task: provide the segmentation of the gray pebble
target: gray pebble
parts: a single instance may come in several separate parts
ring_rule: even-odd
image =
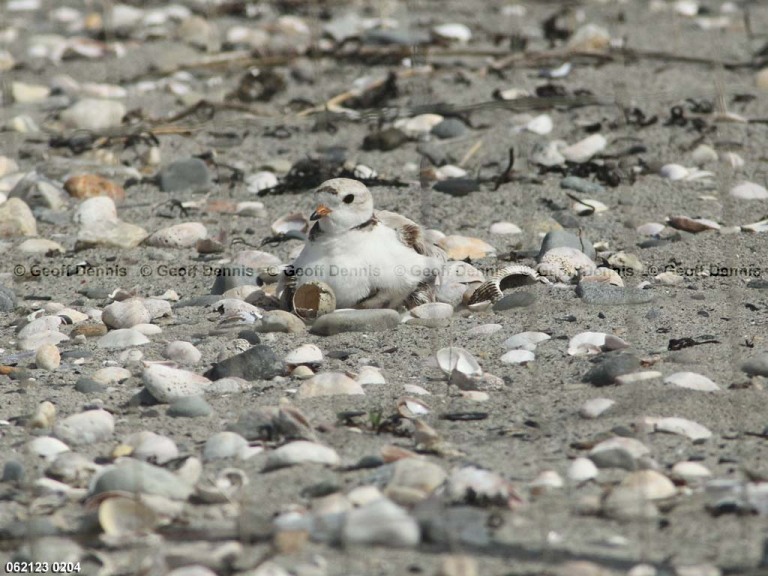
[[[570,189],[583,194],[599,194],[605,192],[605,188],[600,184],[575,176],[569,176],[562,179],[560,183],[561,188],[566,189]]]
[[[202,396],[188,396],[173,401],[168,408],[167,415],[173,417],[185,417],[189,418],[204,417],[210,416],[213,412],[212,408],[205,400]]]
[[[574,248],[581,251],[591,259],[595,259],[596,254],[593,246],[589,239],[584,236],[580,237],[570,232],[563,230],[555,230],[547,233],[543,239],[537,259],[539,262],[545,253],[555,248],[566,247]]]
[[[17,460],[8,460],[3,467],[2,477],[0,478],[0,482],[10,482],[17,483],[23,481],[25,474],[23,464]]]
[[[589,370],[582,380],[597,386],[605,386],[614,384],[616,377],[633,372],[641,367],[640,360],[634,354],[624,353],[620,353],[612,356],[606,355],[604,360]]]
[[[393,329],[400,323],[400,316],[395,310],[383,309],[372,309],[370,310],[351,310],[337,311],[320,317],[313,325],[309,332],[319,335],[326,336],[347,332],[372,332]]]
[[[252,285],[256,285],[256,280],[255,276],[248,276],[241,273],[242,267],[238,266],[228,267],[230,266],[222,266],[221,270],[221,274],[217,275],[211,289],[211,295],[220,295],[231,289],[239,286]]]
[[[409,140],[406,134],[402,131],[396,128],[390,128],[370,134],[363,139],[362,150],[371,150],[390,151],[397,148]]]
[[[448,139],[462,136],[468,132],[467,126],[460,120],[456,118],[446,118],[432,128],[431,133],[441,139]]]
[[[86,377],[81,377],[76,381],[75,386],[75,390],[84,394],[99,394],[105,392],[105,387],[100,383],[90,378]]]
[[[520,291],[507,294],[492,306],[494,311],[499,312],[517,308],[529,307],[535,303],[537,298],[534,293],[526,291]]]
[[[173,162],[161,169],[158,175],[159,186],[162,191],[169,192],[179,191],[196,192],[202,192],[207,191],[211,184],[211,178],[208,168],[204,162],[197,158],[188,158]]]
[[[576,293],[585,303],[611,306],[614,305],[627,305],[644,304],[653,301],[654,295],[652,291],[633,288],[628,288],[593,282],[580,282],[577,286]]]
[[[751,376],[759,375],[768,377],[768,352],[763,352],[745,361],[741,365],[741,370]]]
[[[283,369],[283,364],[269,347],[259,344],[241,353],[226,359],[214,365],[205,375],[208,379],[217,380],[227,377],[239,377],[249,381],[262,380],[269,380],[280,374]]]
[[[181,300],[174,305],[173,308],[198,307],[203,307],[210,306],[221,300],[219,293],[214,293],[210,294]]]
[[[193,491],[193,487],[187,484],[170,471],[140,460],[130,459],[125,459],[106,470],[100,475],[89,491],[91,496],[106,492],[119,491],[131,493],[142,493],[162,496],[175,500],[186,500]]]
[[[5,286],[0,286],[0,312],[7,312],[11,311],[15,308],[16,304],[16,297],[15,293],[12,289]]]
[[[479,190],[480,188],[478,181],[470,178],[456,178],[454,179],[444,180],[434,184],[433,189],[437,191],[442,192],[455,197],[462,197]]]

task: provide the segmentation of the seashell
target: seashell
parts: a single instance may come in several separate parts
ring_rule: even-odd
[[[616,336],[604,333],[592,332],[583,332],[576,335],[570,339],[567,351],[570,356],[597,354],[604,351],[616,350],[630,347],[627,342]]]
[[[551,489],[563,488],[564,482],[561,476],[555,470],[543,470],[536,478],[530,482],[529,486],[533,495],[539,495]]]
[[[719,157],[716,151],[711,147],[705,144],[701,144],[695,148],[691,154],[693,161],[699,166],[718,161]]]
[[[248,485],[249,481],[247,476],[243,471],[236,468],[225,468],[218,475],[213,485],[207,484],[198,484],[196,488],[196,494],[203,502],[212,504],[219,503],[231,502],[237,499],[243,490]]]
[[[704,426],[696,422],[684,418],[676,417],[656,418],[650,417],[645,419],[646,424],[650,425],[655,431],[668,433],[685,436],[695,442],[701,442],[707,440],[712,437],[712,432]]]
[[[540,135],[550,134],[554,126],[552,119],[548,114],[542,114],[529,121],[525,126],[525,130]]]
[[[179,457],[179,453],[178,448],[173,440],[165,436],[160,435],[150,431],[142,431],[129,435],[113,452],[113,457],[129,455],[136,459],[148,461],[162,465]]]
[[[441,302],[429,302],[431,303],[422,304],[413,308],[409,312],[412,317],[422,319],[430,319],[434,320],[441,319],[447,319],[452,317],[454,311],[453,307],[449,304]]]
[[[55,405],[49,401],[43,401],[38,406],[34,415],[29,424],[33,428],[43,428],[45,429],[50,428],[54,425],[56,413]]]
[[[539,279],[539,274],[530,267],[516,264],[507,266],[497,271],[485,282],[478,287],[473,293],[468,302],[468,307],[490,303],[494,303],[502,298],[504,290],[510,288],[533,284]]]
[[[525,349],[513,349],[505,353],[500,359],[503,364],[526,364],[535,360],[535,355],[532,351]]]
[[[657,371],[643,371],[634,373],[624,374],[616,377],[614,382],[618,385],[623,385],[650,380],[662,377],[662,373]]]
[[[305,365],[297,365],[291,372],[291,377],[299,379],[304,380],[311,378],[314,374],[313,370],[309,367]]]
[[[438,168],[434,171],[436,177],[438,181],[453,179],[458,178],[463,178],[467,176],[468,172],[464,169],[460,167],[450,164],[446,164]]]
[[[244,457],[248,454],[249,445],[247,440],[238,434],[228,431],[224,431],[215,434],[207,440],[203,449],[203,459],[206,461],[231,458]]]
[[[126,108],[122,103],[110,100],[87,98],[79,101],[69,108],[61,112],[60,117],[63,123],[73,128],[89,130],[95,132],[100,132],[120,126],[122,120],[126,113]],[[72,45],[73,49],[78,47]]]
[[[579,411],[579,415],[583,418],[588,419],[594,419],[598,417],[615,405],[615,401],[607,398],[593,398],[584,402]]]
[[[616,466],[618,459],[623,464],[626,458],[631,466],[636,467],[636,463],[639,459],[649,455],[650,451],[647,446],[635,438],[623,437],[613,437],[598,443],[589,451],[589,458],[600,468]]]
[[[688,168],[678,164],[670,163],[672,164],[667,164],[661,167],[658,174],[663,178],[673,181],[684,180],[688,178],[691,172]]]
[[[29,452],[35,456],[43,458],[50,461],[54,460],[56,456],[64,452],[70,451],[69,446],[60,440],[52,437],[45,436],[36,438],[27,443],[26,447]]]
[[[579,276],[585,276],[594,275],[596,270],[596,266],[590,258],[579,249],[564,246],[551,249],[542,256],[536,269],[538,274],[554,281],[564,283],[570,283],[578,279]]]
[[[354,178],[360,180],[365,180],[374,179],[378,177],[378,173],[373,169],[365,165],[361,164],[356,164],[351,167],[351,171]]]
[[[246,186],[248,191],[255,194],[278,186],[279,182],[275,174],[269,171],[261,171],[248,175],[245,180]],[[273,225],[273,231],[274,229],[274,223]]]
[[[435,35],[436,36],[441,39],[459,43],[460,44],[466,44],[471,40],[472,36],[471,30],[465,24],[457,23],[449,23],[435,26],[432,30]]]
[[[296,398],[303,399],[323,396],[346,395],[364,395],[365,393],[360,383],[359,383],[343,373],[337,372],[331,372],[316,375],[303,383],[296,394]]]
[[[102,196],[107,196],[119,202],[125,199],[125,193],[124,188],[107,179],[95,174],[74,175],[64,182],[64,188],[73,198],[83,199]]]
[[[377,385],[386,384],[386,381],[379,368],[372,366],[362,366],[355,378],[356,381],[363,386],[368,385]]]
[[[577,163],[583,163],[588,161],[606,148],[607,144],[606,138],[600,134],[593,134],[583,139],[576,143],[561,149],[559,152],[566,160]]]
[[[133,329],[119,329],[111,331],[97,340],[98,348],[116,349],[120,349],[143,345],[151,342],[145,335],[138,331]]]
[[[602,27],[592,23],[588,23],[575,30],[569,39],[567,46],[572,51],[600,52],[609,47],[611,40],[608,30]]]
[[[384,495],[401,505],[412,506],[432,495],[445,481],[447,476],[444,470],[438,465],[423,458],[400,458],[393,464],[394,472],[384,491]]]
[[[659,236],[666,227],[664,224],[658,223],[646,223],[637,227],[636,230],[638,233],[647,236]]]
[[[42,332],[51,331],[57,331],[59,327],[63,323],[63,319],[58,316],[42,316],[42,317],[32,320],[21,328],[17,333],[17,337],[21,339],[30,337]]]
[[[403,418],[410,419],[415,419],[430,413],[430,409],[427,404],[417,399],[408,397],[402,397],[397,400],[397,408],[398,412]]]
[[[685,461],[683,462],[678,462],[673,466],[671,471],[674,478],[683,480],[686,484],[691,484],[702,480],[711,477],[712,472],[703,465],[697,462],[691,462]]]
[[[510,222],[494,222],[490,227],[489,231],[491,234],[502,235],[508,235],[521,234],[522,230],[516,225]]]
[[[143,382],[150,394],[158,401],[164,403],[169,403],[174,400],[190,396],[197,396],[203,394],[211,382],[205,377],[189,371],[173,368],[159,364],[152,364],[144,368],[142,375]]]
[[[55,313],[61,318],[65,324],[77,324],[88,320],[89,316],[86,314],[77,310],[70,308],[64,308]]]
[[[768,230],[768,219],[766,219],[755,223],[741,226],[741,230],[754,233],[767,232]]]
[[[42,332],[36,333],[24,338],[19,339],[16,345],[19,350],[35,351],[43,346],[50,345],[54,346],[64,341],[69,340],[69,337],[55,330],[47,330]]]
[[[745,166],[745,160],[741,156],[734,152],[726,152],[723,157],[723,161],[729,165],[732,169],[737,170]]]
[[[395,445],[389,444],[382,447],[379,452],[382,459],[385,463],[391,463],[406,458],[416,458],[420,456],[417,453]]]
[[[129,298],[129,299],[112,303],[104,308],[101,319],[109,328],[116,329],[120,329],[131,328],[139,324],[145,324],[151,322],[151,315],[140,298]]]
[[[677,494],[677,490],[671,480],[662,474],[654,470],[641,470],[632,472],[625,477],[620,484],[620,488],[625,488],[636,492],[637,496],[647,500],[657,500],[671,498]]]
[[[750,182],[743,182],[730,189],[730,195],[736,198],[750,200],[763,200],[768,199],[768,190],[764,187],[758,184]]]
[[[705,376],[691,372],[678,372],[665,377],[662,382],[680,387],[693,390],[709,392],[719,391],[720,387],[714,382]]]
[[[302,440],[298,440],[287,444],[268,453],[266,462],[264,467],[264,471],[274,470],[280,468],[307,463],[320,464],[334,466],[339,465],[341,461],[336,451],[329,447],[316,443]]]
[[[99,506],[98,517],[100,525],[105,534],[116,537],[125,537],[150,532],[160,523],[158,517],[151,508],[136,498],[114,496],[103,500]]]
[[[455,372],[468,376],[482,376],[483,372],[479,364],[472,354],[464,348],[456,347],[447,347],[439,350],[436,355],[438,365],[445,374],[450,376]]]
[[[206,226],[199,222],[186,222],[161,229],[150,236],[145,241],[145,245],[162,248],[190,248],[195,246],[196,242],[208,237],[208,232]]]
[[[720,229],[720,225],[713,221],[701,218],[697,219],[693,219],[686,216],[675,216],[667,218],[667,223],[672,227],[676,229],[694,233],[711,230],[716,230]]]
[[[520,349],[532,351],[536,349],[537,345],[550,339],[551,339],[551,336],[542,332],[522,332],[512,336],[503,342],[503,346],[508,349]]]
[[[575,459],[570,465],[568,469],[567,475],[570,480],[575,483],[580,484],[596,478],[600,472],[597,467],[590,458],[581,457]]]
[[[313,344],[305,344],[289,352],[284,359],[284,363],[289,366],[296,366],[304,364],[318,364],[322,363],[324,359],[323,354],[320,348]]]
[[[35,356],[35,363],[38,368],[48,371],[54,371],[59,367],[61,360],[61,356],[57,346],[50,344],[46,344],[37,349]]]
[[[489,244],[478,238],[456,235],[450,235],[443,238],[438,242],[438,246],[445,251],[449,259],[453,260],[476,259],[481,259],[487,257],[492,257],[496,255],[496,249]]]
[[[90,410],[67,417],[54,425],[53,431],[56,436],[71,445],[86,445],[110,439],[114,431],[114,417],[108,411],[100,410]]]
[[[223,298],[215,303],[212,308],[226,316],[242,315],[247,316],[251,316],[254,320],[263,318],[263,311],[259,308],[253,305],[238,299],[232,298]]]
[[[164,299],[158,298],[147,298],[142,301],[145,308],[149,311],[151,319],[154,320],[161,317],[168,317],[172,316],[172,310],[170,302]]]
[[[302,284],[294,294],[292,302],[293,309],[297,316],[305,320],[312,320],[336,310],[336,300],[335,295],[332,289],[328,284],[318,281],[313,281]]]
[[[270,229],[276,234],[287,234],[291,232],[298,232],[301,234],[306,234],[310,224],[305,215],[302,213],[295,212],[282,217],[273,222]]]
[[[16,247],[18,251],[28,254],[43,254],[41,255],[66,252],[61,244],[50,240],[39,238],[27,239]]]
[[[87,486],[88,481],[93,474],[101,469],[99,465],[94,463],[85,456],[81,454],[69,451],[58,454],[50,465],[46,468],[45,472],[46,476],[79,488]]]
[[[180,364],[193,365],[198,363],[202,356],[201,352],[190,342],[182,341],[174,341],[167,344],[163,352],[164,357]]]
[[[401,130],[412,138],[416,138],[422,135],[428,134],[432,128],[444,120],[443,116],[436,114],[422,114],[411,118],[404,118],[396,121],[394,127]]]
[[[89,488],[89,495],[94,496],[107,492],[122,491],[137,495],[156,495],[175,500],[186,500],[192,492],[192,486],[179,476],[163,468],[142,461],[129,458],[123,458],[113,465],[106,467],[92,479]],[[188,457],[187,461],[196,460]]]
[[[577,214],[582,216],[605,212],[609,209],[605,204],[597,200],[589,199],[583,199],[578,202],[574,202],[571,209]]]

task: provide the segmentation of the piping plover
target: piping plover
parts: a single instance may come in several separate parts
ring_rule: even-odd
[[[366,186],[358,181],[342,177],[325,181],[315,192],[319,204],[310,219],[316,222],[310,230],[305,246],[295,261],[284,270],[280,277],[278,289],[282,302],[290,304],[294,291],[305,282],[324,281],[334,290],[337,308],[408,308],[435,300],[435,284],[444,258],[441,250],[426,240],[422,228],[411,220],[396,213],[383,211],[374,212],[372,195]]]

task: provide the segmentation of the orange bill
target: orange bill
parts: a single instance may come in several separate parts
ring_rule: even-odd
[[[326,206],[320,203],[310,217],[311,220],[317,220],[320,218],[331,214],[332,210]]]

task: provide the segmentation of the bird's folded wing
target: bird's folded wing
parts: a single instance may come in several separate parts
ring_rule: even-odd
[[[388,227],[396,231],[398,237],[401,242],[419,254],[430,257],[438,258],[442,260],[446,260],[446,254],[442,249],[428,241],[423,228],[416,223],[406,217],[396,213],[388,211],[376,211],[375,216],[382,223]]]

